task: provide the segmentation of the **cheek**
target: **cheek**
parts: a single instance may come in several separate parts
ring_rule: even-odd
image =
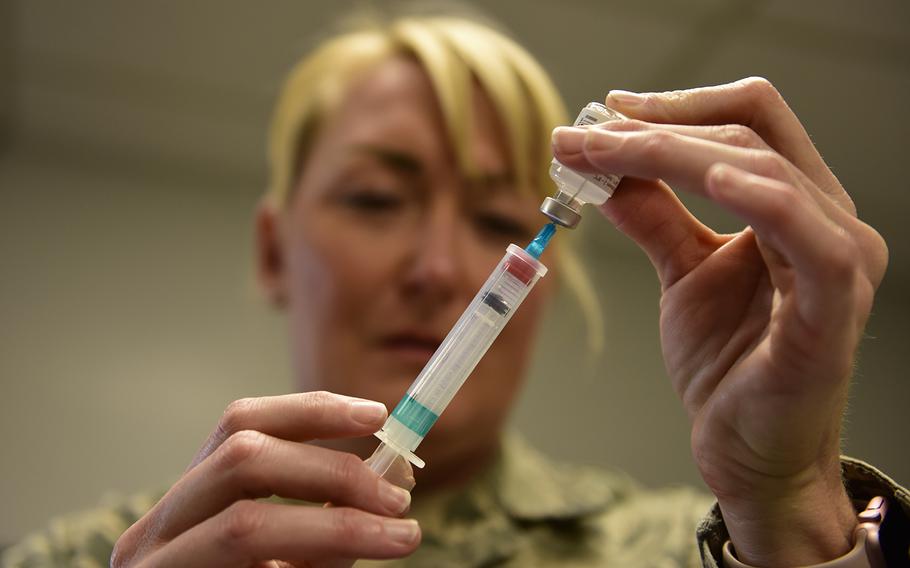
[[[288,271],[288,305],[293,345],[297,366],[302,373],[300,378],[305,388],[325,388],[336,391],[349,390],[349,385],[340,384],[355,374],[348,366],[360,359],[358,350],[362,347],[361,338],[372,302],[384,279],[381,258],[366,247],[349,247],[343,237],[312,224],[300,223],[301,227],[311,227],[294,235],[287,259]]]
[[[292,346],[295,364],[305,377],[304,382],[312,380],[312,367],[319,365],[319,354],[324,353],[324,346],[319,343],[324,334],[320,332],[326,326],[334,299],[338,291],[333,284],[337,279],[330,261],[318,248],[313,248],[311,244],[296,238],[286,257],[288,312]],[[308,388],[323,388],[323,385],[304,385]]]
[[[375,293],[382,282],[387,280],[388,262],[382,248],[353,230],[344,230],[332,215],[314,213],[297,223],[298,228],[294,235],[289,260],[291,294],[298,296],[302,303],[310,307],[313,313],[358,313]]]

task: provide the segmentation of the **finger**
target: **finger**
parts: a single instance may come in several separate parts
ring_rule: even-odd
[[[399,454],[395,457],[382,477],[389,482],[410,492],[416,484],[413,472],[413,468],[408,460]],[[365,464],[370,465],[376,454],[364,461]]]
[[[246,500],[236,503],[221,513],[192,528],[149,556],[145,565],[168,567],[250,566],[258,562],[277,558],[288,562],[317,566],[323,561],[339,558],[366,558],[377,559],[400,558],[414,551],[420,540],[420,529],[416,521],[381,517],[351,508],[322,508],[265,503]]]
[[[597,128],[620,132],[666,130],[677,134],[726,144],[739,147],[760,150],[770,150],[769,146],[750,128],[737,124],[730,124],[714,126],[695,126],[651,123],[638,120],[621,120],[597,124]],[[852,234],[866,254],[863,255],[870,282],[875,287],[879,285],[887,264],[887,248],[880,234],[848,212],[839,207],[835,208],[830,207],[830,200],[826,198],[816,200],[833,220]],[[800,171],[794,168],[794,173],[811,195],[815,196],[819,193],[814,190],[815,184]]]
[[[663,289],[668,288],[699,264],[720,245],[718,236],[690,213],[671,189],[662,182],[637,178],[625,177],[612,198],[601,207],[604,214],[616,228],[628,236],[645,251],[657,273]]]
[[[629,117],[651,122],[690,125],[709,125],[740,124],[751,128],[770,146],[807,174],[828,196],[854,215],[855,209],[852,201],[819,154],[801,123],[773,85],[764,78],[751,77],[729,84],[660,93],[631,93],[627,91],[611,91],[606,98],[607,105]]]
[[[149,516],[159,528],[157,534],[159,540],[169,540],[242,499],[269,497],[273,495],[312,502],[328,501],[341,506],[351,506],[378,514],[396,516],[403,514],[410,505],[410,493],[382,479],[355,455],[310,445],[278,439],[256,431],[242,431],[232,436],[208,458],[178,481],[152,510]]]
[[[399,455],[393,462],[387,471],[384,477],[387,481],[407,491],[411,491],[416,484],[412,467],[409,461],[402,456]]]
[[[761,336],[767,322],[766,315],[772,308],[770,295],[761,292],[768,288],[769,273],[756,241],[755,231],[748,227],[735,235],[724,235],[725,241],[718,251],[704,260],[696,271],[687,276],[685,285],[666,290],[661,296],[661,337],[705,333],[710,326],[710,333],[700,348],[700,353],[710,353],[711,362],[705,366],[705,357],[693,357],[691,352],[669,349],[665,354],[667,368],[678,370],[670,375],[673,385],[692,420],[726,373],[717,371],[732,367],[744,349],[748,349],[755,337]],[[731,290],[742,290],[744,295],[733,305],[723,302],[705,302],[705,298],[729,298]],[[741,301],[748,296],[751,301]]]
[[[654,123],[641,120],[629,119],[610,121],[596,125],[597,128],[614,131],[633,131],[664,130],[687,136],[743,148],[750,148],[758,150],[773,150],[755,131],[748,127],[740,124],[728,124],[704,126],[698,126]]]
[[[718,164],[711,169],[706,178],[708,192],[715,201],[748,222],[762,241],[788,261],[796,276],[798,311],[801,322],[810,328],[815,344],[820,335],[825,335],[845,323],[838,318],[852,317],[852,310],[843,310],[843,302],[851,296],[856,280],[856,268],[859,256],[855,243],[841,228],[832,222],[800,191],[785,182],[753,174],[726,164]]]
[[[652,179],[662,179],[675,189],[680,189],[706,197],[704,181],[708,169],[716,163],[726,163],[747,171],[787,183],[807,193],[827,215],[843,225],[855,217],[828,198],[792,164],[776,152],[738,147],[683,135],[667,130],[612,131],[601,128],[559,127],[554,132],[554,156],[568,167],[585,171],[608,172]]]
[[[381,427],[387,416],[387,409],[381,403],[320,391],[277,396],[240,399],[230,404],[223,414],[217,426],[189,467],[194,467],[232,435],[243,430],[259,431],[274,437],[294,441],[363,436],[371,434]]]
[[[662,179],[672,187],[705,196],[704,181],[708,168],[719,162],[727,163],[743,169],[790,183],[799,184],[793,166],[776,153],[742,148],[682,135],[664,130],[618,132],[597,128],[560,127],[554,131],[554,152],[557,159],[568,167],[585,171],[598,171],[651,179]]]
[[[697,126],[651,123],[639,120],[621,120],[598,124],[596,128],[619,132],[644,132],[661,130],[681,135],[685,137],[700,139],[745,149],[759,150],[764,155],[775,152],[762,138],[750,128],[739,124],[729,124],[706,126]],[[793,167],[790,171],[800,182],[801,187],[815,187],[815,183],[797,168]],[[830,203],[830,198],[819,196],[818,202],[825,207]]]

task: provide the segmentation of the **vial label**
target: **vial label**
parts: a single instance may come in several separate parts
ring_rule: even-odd
[[[592,102],[582,109],[574,124],[576,126],[587,126],[617,120],[619,120],[623,117],[602,104]]]
[[[589,126],[622,119],[623,117],[614,111],[599,103],[591,102],[582,109],[575,121],[574,126]],[[601,187],[611,195],[621,180],[621,177],[614,174],[589,173],[581,175]]]
[[[621,180],[621,176],[607,173],[581,173],[567,167],[553,158],[550,170],[551,177],[560,185],[560,189],[574,199],[579,199],[585,203],[593,203],[599,205],[612,195]],[[582,126],[590,126],[606,122],[624,119],[622,115],[599,103],[591,102],[582,109],[573,124],[577,127]],[[585,189],[591,185],[598,189]]]

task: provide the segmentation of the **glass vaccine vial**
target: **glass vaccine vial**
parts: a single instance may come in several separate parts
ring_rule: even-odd
[[[621,179],[619,175],[598,173],[580,173],[567,167],[554,158],[550,164],[549,173],[557,188],[554,196],[545,198],[539,210],[557,225],[569,228],[575,228],[581,220],[581,209],[584,204],[602,205],[612,195]],[[574,126],[589,126],[606,122],[625,119],[622,115],[597,102],[590,102],[582,109],[575,121]]]

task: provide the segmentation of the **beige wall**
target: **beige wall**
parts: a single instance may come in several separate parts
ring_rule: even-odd
[[[98,1],[79,5],[24,1],[3,6],[2,63],[3,141],[0,171],[0,544],[14,540],[52,515],[92,505],[107,491],[128,492],[164,484],[180,473],[226,404],[236,397],[287,391],[290,386],[282,318],[260,304],[249,281],[249,217],[263,182],[262,143],[269,104],[283,71],[329,16],[307,3],[165,2],[141,7]],[[488,7],[547,63],[573,106],[601,97],[608,88],[657,89],[718,82],[752,74],[769,75],[783,90],[867,218],[884,233],[892,248],[892,265],[864,342],[848,419],[846,450],[882,466],[904,484],[910,483],[910,463],[905,448],[910,425],[910,386],[901,358],[910,342],[910,307],[904,293],[910,280],[910,248],[905,219],[910,199],[904,173],[910,92],[906,3],[864,3],[861,15],[853,2],[704,2],[664,2],[649,8],[604,6],[597,2],[498,2]],[[607,348],[592,361],[571,338],[581,327],[578,306],[563,296],[554,304],[526,390],[513,418],[518,429],[552,455],[623,468],[649,483],[700,483],[689,458],[687,421],[665,378],[657,343],[657,285],[643,256],[611,229],[593,218],[584,221],[586,258],[602,296],[607,325]],[[695,200],[691,207],[722,228],[737,224]]]

